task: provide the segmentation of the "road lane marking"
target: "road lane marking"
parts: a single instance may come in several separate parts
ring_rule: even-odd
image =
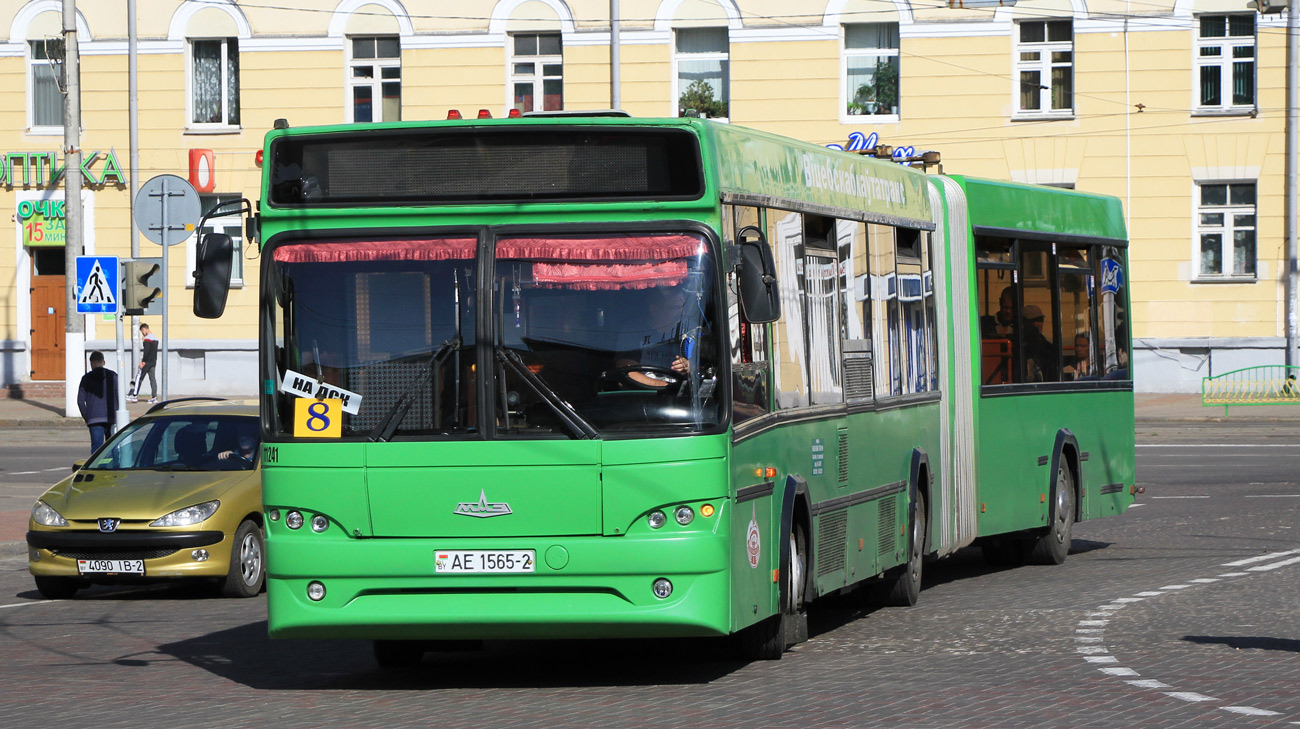
[[[1207,499],[1212,498],[1208,495],[1186,495],[1182,496],[1151,496],[1152,499]]]
[[[1225,711],[1240,714],[1258,716],[1273,716],[1280,715],[1281,712],[1266,710],[1248,706],[1226,706],[1220,708]]]
[[[52,601],[48,600],[37,600],[31,602],[11,604],[0,605],[0,609],[20,607],[39,604]]]
[[[1216,701],[1219,699],[1194,692],[1162,692],[1166,695],[1183,701],[1194,702]]]
[[[1300,556],[1278,559],[1300,554],[1299,549],[1248,557],[1222,566],[1238,567],[1249,564],[1254,566],[1244,568],[1248,571],[1224,573],[1212,578],[1202,577],[1164,586],[1158,591],[1137,592],[1135,597],[1116,598],[1092,611],[1084,614],[1089,618],[1108,613],[1100,612],[1116,609],[1126,603],[1140,601],[1201,585],[1216,583],[1225,578],[1243,577],[1300,563]],[[1078,625],[1099,625],[1104,627],[1075,628],[1076,652],[1087,663],[1097,665],[1100,672],[1112,676],[1141,676],[1136,670],[1127,667],[1101,664],[1117,664],[1120,659],[1110,653],[1104,639],[1106,620],[1080,619]],[[1281,716],[1282,712],[1242,705],[1220,705],[1215,708],[1231,713],[1249,716]],[[1169,697],[1190,703],[1213,702],[1224,703],[1221,699],[1191,691],[1160,691]],[[1137,688],[1150,689],[1172,689],[1170,685],[1157,680],[1136,678],[1124,682]],[[1291,725],[1300,726],[1300,721],[1291,721]]]
[[[1300,554],[1300,549],[1274,553],[1270,553],[1223,564],[1221,566],[1237,567],[1291,555],[1294,554]]]
[[[20,472],[12,472],[6,475],[31,475],[41,473],[41,471],[24,471]]]
[[[1300,498],[1300,494],[1262,494],[1260,495],[1246,495],[1245,498]]]
[[[1246,568],[1250,571],[1268,571],[1300,562],[1300,557],[1296,557],[1290,559],[1275,563],[1264,565],[1260,565]]]

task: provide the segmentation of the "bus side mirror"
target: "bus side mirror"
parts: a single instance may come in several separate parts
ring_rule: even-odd
[[[736,233],[740,256],[738,273],[741,307],[746,320],[753,323],[769,323],[780,319],[780,299],[773,256],[762,231],[754,226],[746,226]]]
[[[198,248],[194,287],[193,310],[195,315],[201,318],[212,319],[218,318],[223,314],[229,289],[234,251],[233,239],[227,234],[214,233],[204,236]]]

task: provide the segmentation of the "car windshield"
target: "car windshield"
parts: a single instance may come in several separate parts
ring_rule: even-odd
[[[368,241],[313,241],[277,246],[269,288],[278,375],[274,399],[279,429],[292,436],[299,424],[311,428],[305,400],[321,396],[340,400],[342,415],[339,435],[384,440],[397,436],[480,437],[483,414],[489,412],[497,435],[588,438],[616,432],[679,433],[712,429],[724,413],[716,389],[718,346],[715,264],[702,235],[658,233],[497,238],[491,281],[480,282],[477,238]]]
[[[257,463],[260,440],[257,420],[253,417],[203,415],[176,415],[136,420],[114,436],[85,467],[98,470],[121,470],[144,469],[209,471],[252,470]]]

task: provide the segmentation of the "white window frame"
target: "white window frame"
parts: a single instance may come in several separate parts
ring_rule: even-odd
[[[1194,213],[1192,245],[1193,280],[1197,282],[1219,282],[1248,283],[1258,281],[1260,273],[1258,222],[1258,203],[1259,185],[1257,180],[1197,180],[1194,186]],[[1235,233],[1246,229],[1255,233],[1254,273],[1232,273]],[[1201,268],[1201,239],[1203,234],[1220,234],[1220,273],[1206,273]],[[1224,205],[1202,205],[1202,187],[1207,185],[1225,185],[1229,187]],[[1251,204],[1232,204],[1230,188],[1235,185],[1252,185],[1255,189],[1255,201]],[[1205,215],[1222,215],[1221,222],[1217,224],[1205,222]],[[1249,215],[1255,224],[1238,224],[1237,219],[1241,215]]]
[[[242,288],[244,284],[244,219],[237,208],[231,207],[232,213],[209,219],[204,227],[198,230],[185,241],[186,251],[186,289],[193,289],[195,285],[194,274],[197,262],[197,246],[200,236],[219,231],[230,233],[234,243],[234,255],[232,261],[230,284],[232,288]],[[213,199],[228,202],[240,199],[243,196],[239,193],[200,194],[201,204],[200,209],[206,209]]]
[[[53,68],[57,80],[59,73],[59,65],[48,59],[34,59],[32,44],[44,40],[59,40],[57,39],[29,39],[25,43],[27,100],[26,105],[26,128],[28,133],[37,135],[48,134],[62,134],[65,126],[62,122],[62,99],[60,99],[60,123],[56,125],[37,125],[35,107],[35,67],[40,66],[47,66]]]
[[[186,122],[185,127],[187,131],[237,131],[241,129],[241,124],[229,124],[232,100],[229,93],[229,60],[231,51],[230,43],[233,39],[238,47],[238,37],[187,37],[185,44],[186,66]],[[218,40],[221,44],[220,64],[221,76],[221,122],[193,122],[195,110],[194,99],[195,89],[194,46],[196,42],[211,42]],[[236,79],[237,86],[240,79]]]
[[[840,119],[842,123],[857,124],[867,123],[874,124],[896,122],[900,120],[900,113],[868,114],[849,114],[847,108],[853,96],[848,89],[849,77],[848,67],[850,58],[899,58],[899,85],[898,106],[901,113],[902,100],[901,93],[901,59],[900,48],[849,49],[847,45],[848,28],[851,24],[841,25],[840,42]],[[888,24],[899,26],[897,22]],[[898,41],[901,47],[901,35]]]
[[[723,65],[723,100],[727,105],[728,115],[720,117],[709,117],[716,121],[726,122],[730,120],[731,103],[730,94],[730,29],[726,26],[719,26],[710,30],[722,29],[727,34],[727,51],[722,52],[683,53],[678,51],[678,34],[683,30],[694,30],[695,28],[674,29],[672,40],[672,66],[671,105],[670,117],[680,117],[679,100],[685,89],[681,88],[679,64],[682,61],[721,61]]]
[[[1258,24],[1255,20],[1256,12],[1248,14],[1252,21],[1253,33],[1249,36],[1236,36],[1226,35],[1233,16],[1246,16],[1242,13],[1215,13],[1196,16],[1196,35],[1194,40],[1193,79],[1193,113],[1226,114],[1250,114],[1257,109],[1259,93],[1258,82]],[[1252,98],[1249,104],[1232,104],[1233,65],[1238,59],[1234,58],[1234,48],[1249,47],[1253,50],[1250,59],[1252,67]],[[1221,103],[1217,105],[1203,104],[1201,96],[1201,69],[1218,65],[1220,83]],[[1216,38],[1205,38],[1201,36],[1201,20],[1210,17],[1223,17],[1225,24],[1225,36]],[[1204,56],[1203,51],[1216,48],[1220,51],[1219,56]]]
[[[561,84],[561,101],[559,110],[563,110],[565,106],[563,36],[557,32],[528,31],[530,32],[510,33],[507,37],[508,50],[507,59],[506,110],[515,109],[515,83],[532,82],[534,91],[533,96],[534,108],[520,111],[545,111],[545,80],[559,80]],[[515,55],[515,37],[523,35],[546,36],[560,37],[560,54],[541,54],[539,37],[539,53],[534,55]],[[520,74],[515,72],[516,63],[534,63],[534,72],[530,74]],[[559,76],[545,74],[545,67],[559,65],[561,70]]]
[[[1072,20],[1063,18],[1050,18],[1041,20],[1023,21],[1016,23],[1013,48],[1013,103],[1015,107],[1014,119],[1070,118],[1074,116],[1074,103],[1076,96],[1076,78],[1073,41],[1075,34]],[[1069,108],[1052,109],[1052,69],[1068,66],[1071,70],[1071,91]],[[1039,109],[1025,109],[1021,107],[1021,74],[1025,71],[1038,71],[1040,75]],[[1022,26],[1029,23],[1044,24],[1044,41],[1027,43],[1020,40]],[[1071,29],[1069,41],[1047,41],[1049,25],[1056,22],[1069,22]],[[1070,62],[1057,62],[1053,60],[1053,53],[1070,52]],[[1022,60],[1022,53],[1038,53],[1038,59]]]
[[[345,51],[346,55],[344,88],[345,98],[345,123],[355,123],[355,105],[354,88],[369,86],[371,90],[372,122],[401,121],[402,108],[399,100],[397,119],[375,118],[383,115],[383,83],[397,82],[401,86],[402,52],[400,36],[382,35],[356,35],[345,37]],[[354,41],[369,40],[376,41],[376,57],[360,59],[354,57],[355,47]],[[378,57],[378,38],[395,39],[398,44],[398,56],[382,58]],[[372,66],[376,74],[369,78],[357,78],[353,72],[355,66]],[[384,70],[397,68],[397,76],[393,78],[384,78]]]

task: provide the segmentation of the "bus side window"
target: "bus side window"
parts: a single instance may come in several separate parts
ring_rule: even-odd
[[[981,385],[996,385],[1020,382],[1020,370],[1015,357],[1022,319],[1017,313],[1020,305],[1016,282],[1017,266],[1012,254],[1012,239],[978,235],[976,240],[978,333],[980,341],[981,372],[979,381]]]

